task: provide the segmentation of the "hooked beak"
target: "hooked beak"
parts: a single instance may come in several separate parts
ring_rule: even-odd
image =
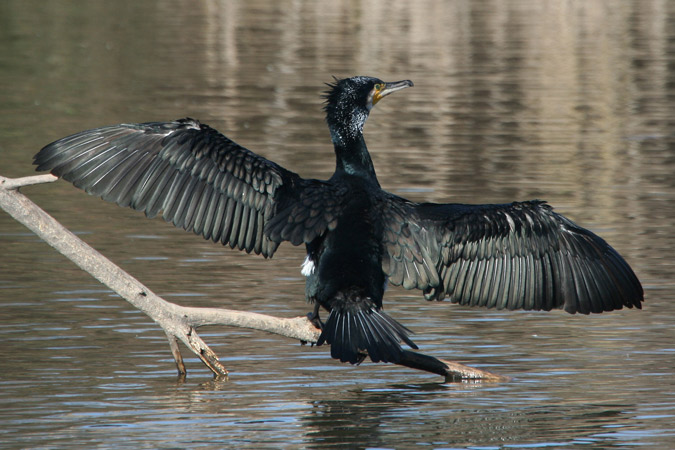
[[[376,90],[373,96],[372,103],[373,107],[379,100],[392,93],[400,90],[405,88],[414,86],[413,82],[409,80],[401,80],[403,81],[390,82],[386,82],[378,86],[380,88]]]

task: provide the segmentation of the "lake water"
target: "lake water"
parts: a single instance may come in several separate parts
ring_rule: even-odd
[[[579,223],[599,233],[628,259],[645,286],[645,309],[583,317],[562,313],[501,312],[424,302],[420,293],[391,288],[384,299],[388,312],[411,330],[424,353],[513,377],[505,383],[443,383],[439,377],[394,366],[367,363],[355,368],[330,360],[327,347],[311,347],[277,336],[235,328],[209,327],[199,331],[231,372],[229,381],[215,381],[197,358],[187,358],[188,379],[179,382],[164,334],[154,323],[93,280],[9,217],[0,212],[0,448],[15,449],[423,448],[427,449],[578,448],[675,448],[675,17],[675,1],[427,1],[404,3],[378,1],[87,1],[3,0],[0,4],[0,175],[32,175],[31,156],[45,144],[77,131],[109,124],[196,117],[251,149],[306,177],[327,178],[335,167],[332,147],[323,119],[321,93],[332,76],[374,75],[386,80],[412,79],[416,86],[386,99],[372,113],[364,132],[383,188],[415,200],[487,203],[542,198]],[[22,191],[82,238],[168,300],[184,305],[225,307],[289,317],[308,313],[301,274],[302,250],[284,245],[270,262],[215,245],[163,223],[85,195],[63,181]]]

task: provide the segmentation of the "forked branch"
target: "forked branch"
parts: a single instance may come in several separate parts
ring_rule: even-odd
[[[306,317],[280,318],[256,313],[214,308],[185,307],[164,300],[80,239],[17,190],[23,186],[54,181],[58,178],[51,175],[42,175],[13,179],[0,177],[0,207],[81,268],[154,320],[166,333],[179,373],[183,375],[187,372],[178,345],[179,339],[218,377],[226,377],[228,373],[216,355],[198,335],[195,329],[205,325],[220,325],[242,327],[264,331],[307,342],[316,342],[320,333]],[[440,360],[417,352],[405,351],[400,365],[442,375],[448,382],[464,379],[490,381],[504,381],[508,378],[459,364]]]

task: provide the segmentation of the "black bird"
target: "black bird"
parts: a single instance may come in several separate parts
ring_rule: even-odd
[[[402,342],[417,349],[408,336],[409,330],[384,313],[382,303],[386,283],[420,289],[428,300],[443,300],[447,295],[452,303],[501,309],[550,310],[554,308],[585,314],[642,306],[643,290],[634,272],[620,255],[602,239],[555,212],[542,200],[488,205],[415,203],[381,189],[362,133],[371,109],[385,96],[414,84],[410,81],[384,82],[375,78],[359,76],[329,83],[325,106],[326,118],[336,155],[336,171],[329,180],[306,179],[242,147],[210,127],[190,118],[167,122],[116,125],[80,132],[47,145],[34,157],[38,171],[47,171],[102,199],[139,210],[151,218],[162,212],[165,221],[230,247],[271,257],[281,242],[307,246],[307,256],[301,272],[307,277],[306,298],[316,304],[312,317],[323,329],[317,344],[330,343],[332,357],[353,364],[362,362],[367,354],[373,362],[399,362]],[[324,324],[319,319],[320,307],[330,312]]]

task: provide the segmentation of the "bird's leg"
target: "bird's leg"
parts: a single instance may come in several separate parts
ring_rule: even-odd
[[[323,328],[323,323],[320,319],[319,314],[320,304],[315,301],[315,306],[313,311],[307,314],[308,319],[317,329],[322,330]],[[308,342],[301,340],[301,345],[304,345]],[[312,342],[312,346],[314,345]]]
[[[321,306],[318,301],[315,301],[314,308],[312,312],[307,314],[308,320],[317,328],[321,330],[323,330],[323,322],[321,321],[319,311]]]

